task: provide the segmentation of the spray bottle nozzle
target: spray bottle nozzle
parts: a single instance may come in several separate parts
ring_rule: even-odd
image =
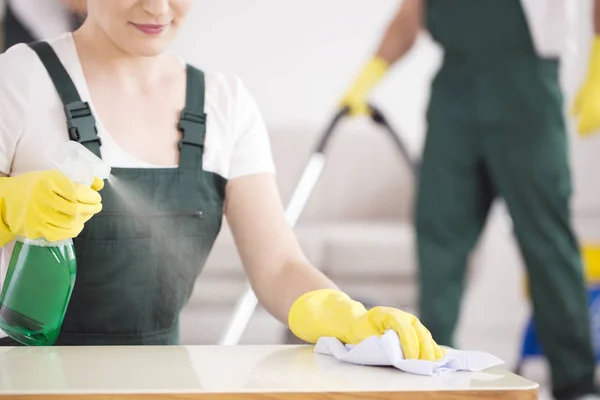
[[[95,177],[105,180],[110,176],[111,168],[98,157],[80,143],[73,141],[67,141],[47,150],[46,155],[55,166],[65,175],[71,180],[77,183],[90,186],[93,182]]]

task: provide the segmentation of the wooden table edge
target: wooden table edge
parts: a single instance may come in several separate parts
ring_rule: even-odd
[[[25,395],[0,395],[0,400],[131,400],[255,400],[392,400],[396,399],[421,400],[441,399],[446,400],[473,400],[477,399],[512,400],[538,400],[538,386],[527,389],[517,390],[456,390],[422,391],[392,392],[388,391],[372,392],[265,392],[215,393],[153,393],[143,394],[139,393],[123,394],[47,394]]]

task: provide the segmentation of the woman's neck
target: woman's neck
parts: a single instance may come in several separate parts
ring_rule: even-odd
[[[131,55],[119,47],[92,21],[88,20],[74,33],[73,37],[79,58],[84,68],[95,76],[104,75],[128,85],[140,85],[151,84],[163,78],[166,64],[164,55],[146,57]]]

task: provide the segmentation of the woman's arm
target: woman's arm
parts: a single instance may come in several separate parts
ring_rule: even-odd
[[[229,172],[231,177],[226,190],[225,213],[245,269],[253,289],[262,305],[276,318],[289,326],[290,330],[300,339],[312,343],[323,337],[335,337],[346,343],[357,343],[372,335],[382,334],[389,329],[395,330],[399,335],[405,358],[436,359],[443,356],[443,352],[415,316],[393,308],[377,307],[367,311],[364,306],[336,288],[335,284],[319,271],[311,266],[302,251],[292,229],[287,221],[274,176],[270,148],[266,128],[254,101],[242,87],[238,101],[238,111],[233,128],[237,135]]]
[[[335,337],[344,342],[356,344],[371,336],[382,334],[390,328],[398,333],[405,358],[433,360],[443,357],[444,353],[435,342],[427,330],[414,315],[389,307],[376,307],[367,311],[364,306],[336,288],[334,284],[320,272],[311,266],[303,254],[291,228],[286,220],[274,178],[269,174],[258,174],[231,180],[227,189],[226,214],[245,268],[253,288],[261,304],[278,319],[287,324],[297,337],[313,344],[321,337]]]
[[[376,55],[384,59],[389,65],[393,64],[404,56],[413,46],[423,25],[423,16],[424,0],[405,0],[395,17],[389,25],[381,42],[377,51]]]
[[[238,178],[230,181],[227,188],[225,212],[246,272],[257,297],[263,306],[276,318],[287,324],[289,310],[294,302],[303,294],[313,290],[337,287],[327,277],[311,265],[303,254],[292,228],[287,222],[275,179],[272,174],[257,174]]]
[[[351,116],[367,115],[371,112],[367,102],[367,97],[370,92],[387,73],[391,65],[403,57],[413,46],[422,27],[424,0],[405,0],[386,30],[385,34],[378,47],[376,54],[363,66],[362,70],[340,102],[340,108],[347,108]]]

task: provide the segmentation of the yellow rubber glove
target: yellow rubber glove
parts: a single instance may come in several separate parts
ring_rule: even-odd
[[[338,290],[327,289],[308,292],[296,300],[290,311],[288,319],[290,330],[300,339],[313,344],[317,342],[320,337],[334,337],[344,343],[357,344],[370,336],[380,336],[388,330],[393,330],[398,333],[405,358],[410,359],[435,360],[442,358],[445,353],[433,339],[429,331],[424,327],[416,316],[397,309],[385,307],[376,307],[368,311],[361,303],[353,300],[346,294]]]
[[[44,238],[50,241],[56,241],[76,237],[81,231],[88,220],[102,210],[101,197],[97,191],[101,190],[103,186],[103,180],[95,179],[94,184],[90,187],[73,183],[64,175],[57,171],[29,172],[20,176],[0,178],[0,247],[11,241],[17,236],[33,239]]]
[[[346,93],[340,103],[341,108],[348,107],[350,116],[369,115],[369,108],[366,101],[367,94],[385,75],[389,67],[387,61],[380,57],[375,57],[366,64],[358,77],[351,87]]]
[[[578,131],[581,136],[588,136],[595,133],[600,130],[600,37],[595,37],[593,43],[589,63],[587,77],[576,98],[573,108],[573,115],[579,119],[578,127]]]
[[[600,283],[600,245],[590,243],[590,244],[582,246],[582,258],[584,263],[584,267],[586,279],[586,282],[596,285],[596,284]]]

